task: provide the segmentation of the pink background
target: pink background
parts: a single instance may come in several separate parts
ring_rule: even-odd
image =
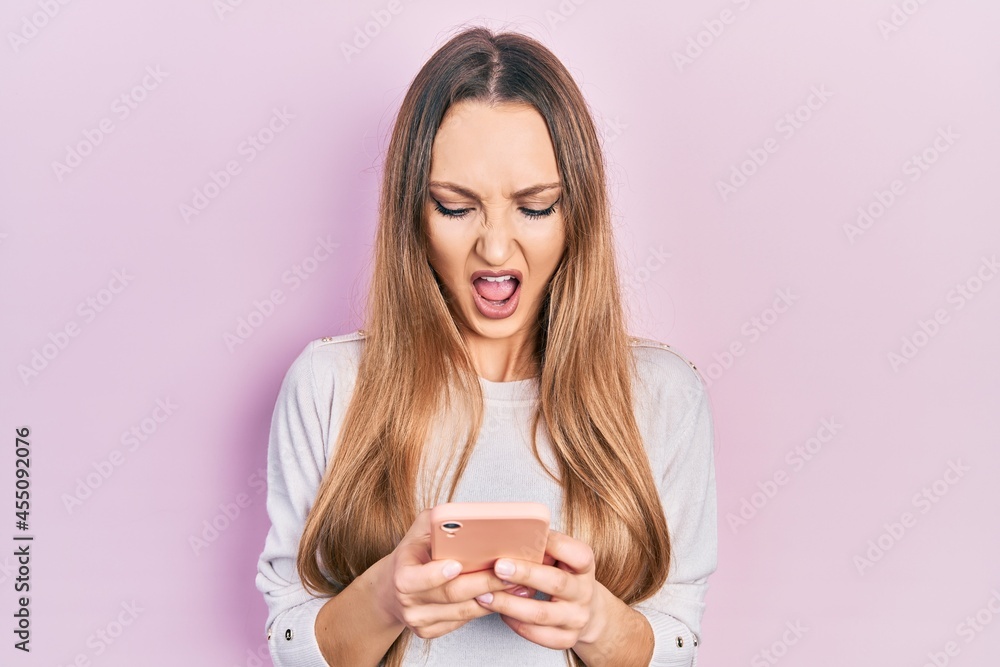
[[[12,649],[14,547],[0,547],[2,663],[69,666],[80,654],[96,665],[266,665],[265,606],[252,581],[267,526],[263,483],[268,423],[282,375],[306,341],[355,330],[366,286],[381,164],[395,110],[418,67],[465,21],[522,30],[548,44],[576,77],[604,130],[620,252],[634,333],[664,340],[685,353],[709,377],[716,424],[720,551],[704,621],[700,665],[927,665],[992,666],[1000,655],[1000,532],[997,519],[1000,281],[997,277],[1000,86],[1000,5],[982,0],[939,2],[746,0],[678,3],[532,2],[271,3],[247,0],[222,13],[210,2],[13,2],[2,8],[0,275],[3,542],[13,546],[14,428],[31,428],[31,656]],[[232,347],[224,339],[277,289],[280,300],[246,340]],[[89,497],[68,509],[63,499],[109,468]],[[47,350],[52,359],[25,382],[18,371]],[[374,36],[348,59],[341,49],[367,27]],[[225,527],[197,549],[190,543],[212,520]],[[213,197],[186,222],[179,206],[193,206],[196,190]],[[116,623],[131,602],[139,607],[121,634]],[[253,155],[242,142],[257,134],[268,143]],[[53,166],[82,144],[68,173]],[[875,216],[855,230],[860,206]],[[144,440],[121,437],[145,426]]]

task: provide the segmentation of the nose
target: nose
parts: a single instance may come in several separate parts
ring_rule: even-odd
[[[504,265],[513,253],[515,242],[515,227],[505,216],[503,212],[495,210],[484,213],[476,242],[476,251],[489,265],[500,266]]]

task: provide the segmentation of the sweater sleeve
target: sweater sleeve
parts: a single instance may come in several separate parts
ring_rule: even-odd
[[[316,496],[326,465],[324,429],[313,368],[314,340],[294,360],[283,379],[271,419],[267,457],[267,484],[266,507],[271,524],[259,560],[255,582],[267,605],[268,613],[265,628],[270,654],[275,667],[329,667],[318,647],[315,635],[315,621],[320,609],[329,598],[314,596],[304,588],[297,573],[296,560],[300,539],[308,512]]]
[[[709,576],[717,567],[717,515],[714,458],[714,432],[707,390],[699,374],[679,356],[675,359],[684,362],[681,373],[675,373],[662,400],[679,402],[684,406],[679,420],[666,437],[666,464],[658,485],[671,542],[671,563],[666,583],[654,596],[631,606],[647,618],[653,630],[655,645],[650,667],[695,667]]]

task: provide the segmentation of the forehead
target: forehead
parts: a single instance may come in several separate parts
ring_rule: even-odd
[[[463,101],[452,105],[447,111],[434,139],[431,162],[431,178],[435,180],[454,180],[484,192],[502,181],[518,188],[538,182],[558,181],[556,157],[545,120],[534,107],[524,104],[506,104],[490,106],[480,102]]]

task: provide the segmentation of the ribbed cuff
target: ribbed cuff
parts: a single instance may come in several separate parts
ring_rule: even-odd
[[[685,624],[672,616],[656,610],[644,608],[640,606],[634,606],[635,611],[642,613],[650,623],[655,639],[653,655],[648,667],[695,667],[696,663],[697,649],[692,632]]]
[[[331,667],[320,652],[315,633],[315,623],[319,611],[330,598],[321,597],[312,599],[289,609],[276,616],[269,632],[268,644],[271,657],[275,667]]]

